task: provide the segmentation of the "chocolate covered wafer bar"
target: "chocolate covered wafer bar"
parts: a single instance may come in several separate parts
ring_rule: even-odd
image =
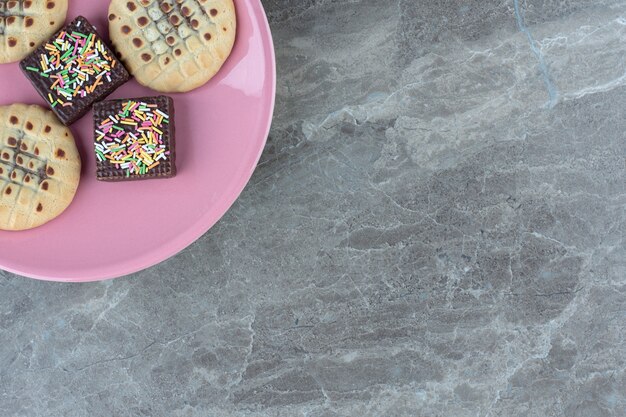
[[[97,179],[103,181],[117,181],[172,177],[176,175],[175,156],[174,104],[171,98],[166,96],[157,96],[103,101],[94,105],[94,143],[97,171]]]
[[[130,78],[129,74],[122,64],[98,34],[93,26],[83,17],[79,16],[36,49],[20,63],[21,69],[41,96],[49,105],[63,124],[68,125],[79,119],[91,108],[92,104],[105,98]]]

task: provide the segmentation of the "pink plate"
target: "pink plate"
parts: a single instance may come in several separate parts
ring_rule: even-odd
[[[270,126],[274,103],[276,77],[273,45],[269,28],[260,0],[235,0],[238,18],[236,43],[232,54],[218,75],[203,87],[187,94],[173,94],[176,113],[178,175],[173,179],[118,183],[98,183],[95,178],[95,160],[92,147],[92,112],[71,126],[84,164],[81,182],[73,204],[60,217],[39,228],[23,232],[0,232],[0,268],[22,275],[45,280],[82,282],[114,278],[141,270],[167,259],[191,244],[217,222],[235,201],[251,177],[264,147]],[[45,105],[15,64],[0,65],[0,105],[21,102]],[[92,22],[104,37],[108,35],[107,20],[108,2],[100,0],[70,0],[68,21],[80,14]],[[158,94],[139,85],[133,80],[115,91],[109,98],[135,97]]]

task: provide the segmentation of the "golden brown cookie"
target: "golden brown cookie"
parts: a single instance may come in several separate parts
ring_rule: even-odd
[[[211,79],[219,70],[228,57],[233,47],[236,34],[236,15],[233,0],[112,0],[109,9],[109,32],[112,43],[129,71],[141,84],[161,92],[186,92],[201,86]]]
[[[72,201],[78,186],[80,176],[81,162],[73,137],[69,129],[61,124],[52,112],[36,105],[15,104],[8,106],[0,106],[0,230],[24,230],[39,226],[53,219],[62,213]]]
[[[6,63],[20,60],[29,54],[43,41],[52,35],[64,23],[68,7],[68,0],[0,0],[0,63]]]

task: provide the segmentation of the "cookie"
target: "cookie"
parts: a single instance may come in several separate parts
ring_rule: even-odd
[[[173,100],[166,96],[160,96],[102,101],[94,105],[94,144],[96,157],[97,179],[101,181],[118,181],[160,178],[170,178],[176,176],[175,153],[175,129]]]
[[[160,92],[187,92],[203,85],[217,73],[230,54],[234,44],[236,33],[236,15],[233,0],[112,0],[109,9],[109,34],[113,45],[122,60],[131,73],[143,85]]]
[[[130,76],[122,64],[102,39],[92,25],[83,16],[79,16],[56,33],[29,55],[21,61],[20,66],[23,72],[37,91],[64,124],[69,125],[80,118],[91,109],[92,104],[105,98],[128,80]]]
[[[40,43],[51,35],[65,22],[68,6],[68,0],[0,0],[0,63],[5,63],[17,61],[23,58],[35,49]]]
[[[9,106],[0,106],[0,230],[21,230],[30,229],[44,224],[60,215],[72,201],[79,183],[81,164],[80,158],[71,131],[61,124],[52,112],[36,105],[14,104]]]

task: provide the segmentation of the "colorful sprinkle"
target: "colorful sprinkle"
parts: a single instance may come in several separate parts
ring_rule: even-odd
[[[101,162],[108,162],[117,169],[122,169],[127,177],[131,175],[144,175],[161,164],[161,161],[166,160],[170,153],[165,142],[163,130],[165,121],[169,119],[169,115],[144,102],[130,100],[122,102],[118,114],[110,114],[99,123],[95,131],[96,135],[95,146],[97,159]]]
[[[110,56],[103,42],[97,37],[92,34],[87,35],[77,31],[68,32],[62,31],[55,39],[47,43],[44,47],[46,53],[40,54],[39,68],[33,67],[26,67],[28,71],[36,72],[43,77],[55,80],[49,89],[52,95],[48,94],[51,105],[60,104],[71,107],[74,103],[74,97],[84,98],[87,94],[91,94],[98,86],[103,84],[103,78],[110,82],[111,71],[115,61],[114,57]]]

